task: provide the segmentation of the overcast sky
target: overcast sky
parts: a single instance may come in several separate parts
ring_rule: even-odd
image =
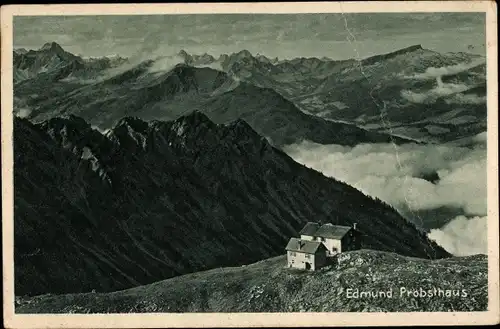
[[[419,43],[425,48],[442,52],[453,51],[468,51],[468,46],[473,44],[475,53],[485,54],[485,13],[397,14],[376,13],[372,14],[253,14],[171,15],[101,16],[58,16],[14,17],[14,47],[38,48],[47,42],[55,41],[68,51],[84,56],[99,56],[115,54],[126,56],[156,54],[171,54],[183,49],[191,53],[207,52],[216,56],[245,49],[272,57],[325,56],[336,59],[357,58],[388,52]]]

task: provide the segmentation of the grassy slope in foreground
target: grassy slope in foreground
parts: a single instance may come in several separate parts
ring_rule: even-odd
[[[427,260],[402,256],[397,254],[370,250],[360,250],[340,254],[338,268],[325,268],[315,273],[285,268],[285,257],[281,256],[261,261],[247,266],[216,269],[184,275],[148,285],[111,293],[92,293],[61,295],[46,295],[17,300],[16,313],[94,313],[181,312],[314,312],[408,311],[481,311],[487,309],[487,257],[482,255],[434,260]],[[468,296],[436,297],[416,297],[399,294],[402,286],[408,289],[421,289],[465,290]],[[392,298],[347,298],[347,288],[357,288],[361,291],[393,291]]]

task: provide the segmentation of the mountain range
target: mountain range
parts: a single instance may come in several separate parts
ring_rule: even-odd
[[[486,62],[483,56],[466,53],[440,53],[423,48],[420,44],[385,54],[373,56],[368,58],[337,61],[327,58],[297,58],[289,60],[269,59],[262,55],[253,56],[247,51],[243,51],[215,59],[209,55],[195,56],[181,51],[181,55],[189,65],[218,67],[241,80],[261,87],[272,88],[291,101],[303,111],[330,120],[352,123],[373,131],[384,132],[430,142],[446,142],[480,133],[486,129]]]
[[[365,195],[348,185],[330,178],[295,162],[283,152],[273,147],[242,119],[225,125],[214,123],[201,112],[195,111],[172,121],[146,121],[133,117],[125,117],[104,134],[92,128],[90,124],[75,116],[53,118],[37,124],[21,118],[14,119],[14,175],[15,197],[14,223],[16,295],[119,290],[187,273],[223,266],[242,265],[281,254],[288,238],[296,234],[309,220],[349,225],[356,222],[363,237],[362,247],[429,259],[448,257],[448,253],[388,205]]]
[[[308,89],[301,87],[294,78],[288,87],[283,89],[284,84],[279,80],[268,82],[307,113],[312,113],[324,118],[352,123],[373,131],[384,132],[430,142],[446,142],[480,133],[486,129],[486,68],[485,59],[481,56],[462,53],[442,54],[415,46],[392,53],[373,57],[358,61],[345,61],[333,66],[335,68],[315,81],[309,78],[305,84],[312,87]]]
[[[366,142],[406,142],[410,140],[435,143],[448,142],[480,133],[486,129],[486,71],[485,60],[482,56],[465,53],[438,53],[416,45],[390,53],[357,60],[334,60],[327,58],[300,58],[281,60],[253,54],[245,50],[231,54],[224,54],[216,58],[208,54],[196,55],[181,51],[177,54],[154,59],[131,62],[127,59],[111,60],[107,58],[84,60],[63,50],[58,44],[50,43],[38,50],[15,52],[15,76],[26,75],[18,72],[36,72],[41,73],[15,83],[15,110],[34,120],[41,121],[57,115],[73,114],[82,117],[103,130],[108,129],[123,116],[136,116],[144,119],[171,120],[195,110],[201,110],[217,123],[225,123],[240,118],[245,120],[257,131],[279,146],[307,139],[318,143],[350,145]],[[101,110],[104,106],[107,110],[104,116]]]
[[[202,111],[217,123],[225,123],[239,119],[245,120],[257,131],[271,140],[273,144],[279,146],[296,142],[306,139],[321,143],[338,143],[348,145],[354,145],[361,142],[409,142],[403,138],[393,137],[382,133],[372,132],[359,128],[354,125],[329,121],[300,111],[294,104],[272,89],[260,87],[233,79],[227,73],[206,67],[194,67],[183,64],[175,65],[172,69],[164,71],[155,71],[156,62],[151,60],[141,63],[111,77],[96,81],[90,84],[76,85],[74,79],[68,81],[69,74],[73,74],[74,65],[70,64],[39,75],[35,78],[22,81],[15,86],[16,103],[19,108],[30,108],[29,118],[38,121],[48,119],[55,116],[73,114],[81,117],[103,130],[108,129],[124,116],[135,116],[148,120],[171,120],[195,110]],[[90,71],[87,66],[77,61],[83,70]],[[52,84],[53,88],[45,88]]]

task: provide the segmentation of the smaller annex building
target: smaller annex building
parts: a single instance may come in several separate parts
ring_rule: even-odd
[[[352,226],[342,226],[329,223],[321,225],[319,223],[309,222],[304,227],[299,233],[301,238],[292,237],[289,241],[286,247],[287,255],[287,263],[288,267],[311,270],[316,270],[328,264],[331,257],[339,253],[350,250],[355,250],[359,249],[359,241],[356,223]]]
[[[309,270],[314,270],[318,269],[326,264],[327,250],[323,243],[315,241],[311,241],[303,240],[296,238],[291,238],[288,243],[286,247],[287,253],[288,267],[291,267]]]

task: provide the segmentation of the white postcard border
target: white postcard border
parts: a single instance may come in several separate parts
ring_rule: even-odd
[[[264,327],[337,326],[450,325],[475,325],[499,323],[499,270],[498,173],[498,132],[497,27],[496,3],[492,1],[419,1],[375,2],[292,3],[262,3],[124,4],[56,5],[11,5],[1,7],[1,82],[2,88],[1,123],[2,179],[3,270],[4,324],[6,328],[135,328],[158,327]],[[480,312],[343,313],[181,313],[177,314],[161,313],[78,315],[28,315],[14,314],[13,221],[13,158],[12,141],[13,119],[12,115],[13,93],[12,62],[13,16],[64,15],[122,15],[153,14],[276,13],[323,13],[373,12],[486,12],[488,123],[487,137],[488,199],[488,311]]]

